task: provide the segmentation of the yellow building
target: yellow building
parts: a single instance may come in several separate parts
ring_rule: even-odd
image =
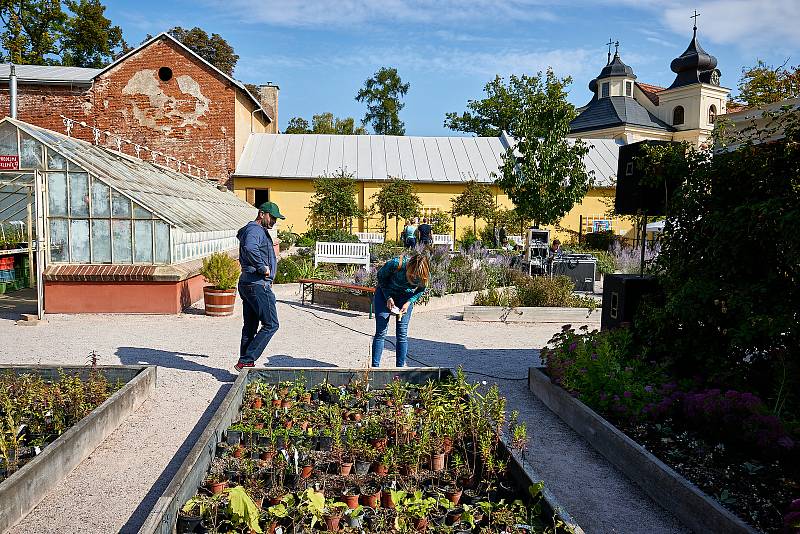
[[[511,201],[494,183],[494,176],[502,162],[501,156],[513,141],[506,137],[426,137],[369,135],[349,136],[306,134],[277,134],[255,133],[250,135],[233,177],[234,190],[239,197],[255,205],[269,200],[277,203],[287,218],[284,224],[299,232],[307,231],[308,206],[314,193],[313,178],[343,170],[354,175],[359,184],[358,197],[359,207],[365,210],[371,206],[373,196],[389,177],[398,177],[411,181],[424,206],[420,217],[440,211],[450,211],[452,199],[462,192],[465,183],[471,180],[492,185],[498,207],[513,208]],[[614,195],[613,183],[617,168],[618,146],[612,139],[588,139],[591,149],[585,158],[586,169],[593,172],[596,187],[561,220],[560,227],[551,229],[563,241],[572,240],[583,222],[582,233],[597,228],[609,228],[619,234],[626,234],[631,226],[622,220],[608,218],[609,201]],[[381,221],[374,218],[356,221],[353,231],[376,231]],[[465,230],[472,227],[472,219],[460,216],[456,221],[456,234],[459,239]],[[391,219],[387,223],[388,239],[395,239],[395,221]],[[518,233],[513,229],[508,229],[509,234]],[[403,220],[397,224],[402,230]]]

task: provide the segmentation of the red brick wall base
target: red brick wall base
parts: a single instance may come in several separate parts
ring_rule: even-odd
[[[45,286],[45,313],[136,313],[159,314],[176,314],[202,298],[205,281],[202,276],[198,275],[182,281],[174,282],[102,282],[46,281]]]

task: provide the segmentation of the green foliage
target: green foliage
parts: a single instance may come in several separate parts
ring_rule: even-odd
[[[451,213],[455,216],[468,216],[473,218],[473,233],[477,233],[476,224],[477,218],[488,219],[495,209],[494,196],[490,186],[476,182],[475,180],[470,180],[465,185],[462,193],[451,199],[452,205],[452,209]]]
[[[592,232],[585,234],[584,239],[584,244],[587,248],[597,250],[609,251],[611,246],[615,241],[615,237],[613,231],[609,230],[610,231]]]
[[[597,269],[600,273],[605,274],[614,273],[618,268],[614,256],[606,250],[598,250],[586,244],[571,243],[565,246],[565,248],[573,252],[591,254],[597,259]],[[637,262],[636,272],[638,273],[639,266]]]
[[[551,225],[557,222],[578,202],[585,196],[591,184],[591,172],[587,174],[583,160],[589,149],[585,141],[566,139],[570,131],[569,123],[576,115],[574,107],[567,100],[566,86],[571,82],[571,78],[558,79],[552,70],[548,70],[544,79],[541,72],[534,76],[511,77],[508,89],[514,96],[516,109],[519,116],[512,126],[510,132],[517,142],[502,155],[503,162],[497,183],[513,202],[519,214],[526,219],[531,219],[539,225]]]
[[[242,486],[237,486],[224,490],[228,498],[228,508],[233,524],[236,526],[249,528],[251,532],[259,534],[263,532],[259,524],[260,514],[259,510],[252,498],[248,495]]]
[[[565,328],[553,337],[540,355],[552,379],[568,391],[577,393],[580,400],[592,408],[617,420],[621,417],[639,418],[643,407],[661,399],[655,389],[665,381],[664,367],[642,359],[636,352],[633,336],[629,329],[619,329],[600,332],[596,331],[576,333],[573,328]]]
[[[597,302],[594,298],[574,294],[574,283],[567,276],[549,277],[544,276],[532,277],[516,271],[509,281],[513,283],[513,288],[505,290],[491,289],[476,296],[474,304],[481,306],[523,307],[565,307],[586,308],[593,310],[597,308]]]
[[[47,65],[60,64],[72,66],[99,68],[110,62],[116,53],[127,48],[120,28],[111,24],[104,14],[105,8],[98,0],[66,0],[62,2],[50,0],[2,0],[0,4],[0,19],[3,23],[4,30],[0,37],[3,51],[0,60],[21,64]]]
[[[309,212],[308,221],[313,229],[343,229],[355,217],[359,217],[362,213],[358,206],[357,199],[357,185],[353,174],[340,169],[329,176],[321,176],[314,180],[314,187],[315,191],[308,206]]]
[[[772,66],[759,59],[754,66],[742,69],[742,76],[738,84],[739,98],[747,107],[757,107],[787,99],[800,98],[800,65],[787,67],[786,63],[777,67]]]
[[[524,234],[524,229],[530,225],[531,220],[523,216],[516,208],[511,209],[499,208],[492,213],[490,220],[499,227],[503,226],[506,228],[507,234]]]
[[[479,245],[483,244],[482,238],[478,236],[473,229],[468,228],[463,230],[461,238],[459,241],[461,249],[467,249],[476,245],[477,244]]]
[[[404,245],[397,241],[385,241],[382,243],[371,244],[370,249],[371,255],[377,262],[381,263],[387,261],[392,258],[396,257],[404,251]]]
[[[453,229],[452,214],[446,211],[438,210],[431,213],[427,216],[430,225],[434,234],[452,234]]]
[[[313,260],[296,256],[289,256],[279,260],[274,280],[274,284],[294,283],[303,278],[324,279],[329,279],[333,277],[330,272],[321,266],[314,266]]]
[[[278,230],[278,239],[280,240],[280,244],[281,250],[286,250],[292,246],[296,244],[300,236],[293,232],[292,226],[290,226],[285,229]]]
[[[396,68],[383,67],[376,72],[374,76],[368,79],[356,95],[356,101],[367,103],[367,111],[363,120],[363,124],[371,124],[376,135],[405,135],[404,123],[399,119],[399,113],[405,105],[401,100],[407,93],[410,87],[410,83],[403,83],[399,76]]]
[[[506,86],[502,77],[497,76],[483,87],[487,97],[480,100],[469,100],[466,107],[470,110],[459,115],[455,113],[447,113],[444,123],[445,127],[455,131],[470,133],[484,137],[499,137],[503,131],[508,132],[512,131],[520,109],[518,96],[510,86]]]
[[[356,126],[355,121],[352,117],[338,118],[329,112],[322,113],[313,115],[311,127],[306,120],[301,117],[294,117],[290,119],[284,132],[288,134],[318,134],[341,135],[363,135],[367,134],[367,130],[362,126]]]
[[[213,33],[209,36],[204,30],[198,27],[187,29],[178,26],[170,29],[168,33],[201,57],[226,74],[232,76],[239,57],[234,51],[233,47],[222,37],[219,34]]]
[[[380,215],[385,219],[392,215],[395,219],[395,230],[397,235],[399,219],[408,219],[416,215],[421,210],[421,200],[415,191],[412,183],[400,178],[391,178],[385,182],[377,192],[370,197],[373,201],[372,207],[372,211]]]
[[[240,269],[239,264],[236,260],[224,253],[214,253],[203,259],[200,273],[213,288],[223,290],[235,288],[240,274]]]

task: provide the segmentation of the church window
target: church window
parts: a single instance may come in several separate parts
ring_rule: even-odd
[[[602,84],[602,91],[601,96],[604,98],[609,97],[609,83],[607,82]]]
[[[170,81],[173,76],[172,70],[168,67],[161,67],[158,71],[158,76],[161,81],[166,82]]]
[[[626,92],[626,96],[632,96],[633,92],[633,83],[629,81],[625,81]]]
[[[709,124],[714,124],[716,119],[717,111],[715,105],[711,105],[709,108],[708,116],[708,120]]]
[[[673,111],[673,125],[680,125],[684,123],[684,108],[681,106],[676,106]]]

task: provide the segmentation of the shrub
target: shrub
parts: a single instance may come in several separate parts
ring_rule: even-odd
[[[370,251],[371,261],[381,263],[385,262],[399,254],[398,249],[404,249],[403,245],[397,241],[386,241],[383,243],[370,244]]]
[[[277,270],[274,279],[274,283],[277,284],[291,283],[295,282],[300,278],[299,271],[298,262],[303,260],[294,255],[289,257],[283,258],[278,261]]]
[[[240,269],[238,261],[224,253],[214,253],[203,259],[200,273],[213,288],[223,290],[232,289],[236,287],[240,273]]]
[[[592,232],[585,234],[584,239],[584,243],[587,248],[606,252],[610,250],[610,248],[616,241],[613,231]]]
[[[593,309],[597,308],[597,301],[593,298],[574,294],[574,284],[570,278],[565,276],[549,277],[544,276],[532,277],[525,276],[516,280],[515,290],[520,306],[531,307],[579,307]]]
[[[519,306],[519,301],[516,295],[516,292],[512,290],[502,290],[495,287],[484,292],[479,293],[475,296],[474,305],[479,306],[490,306],[511,307],[515,307]]]
[[[460,249],[465,250],[469,249],[477,245],[481,245],[481,239],[477,236],[473,230],[468,228],[469,229],[465,229],[459,242],[460,246]]]

